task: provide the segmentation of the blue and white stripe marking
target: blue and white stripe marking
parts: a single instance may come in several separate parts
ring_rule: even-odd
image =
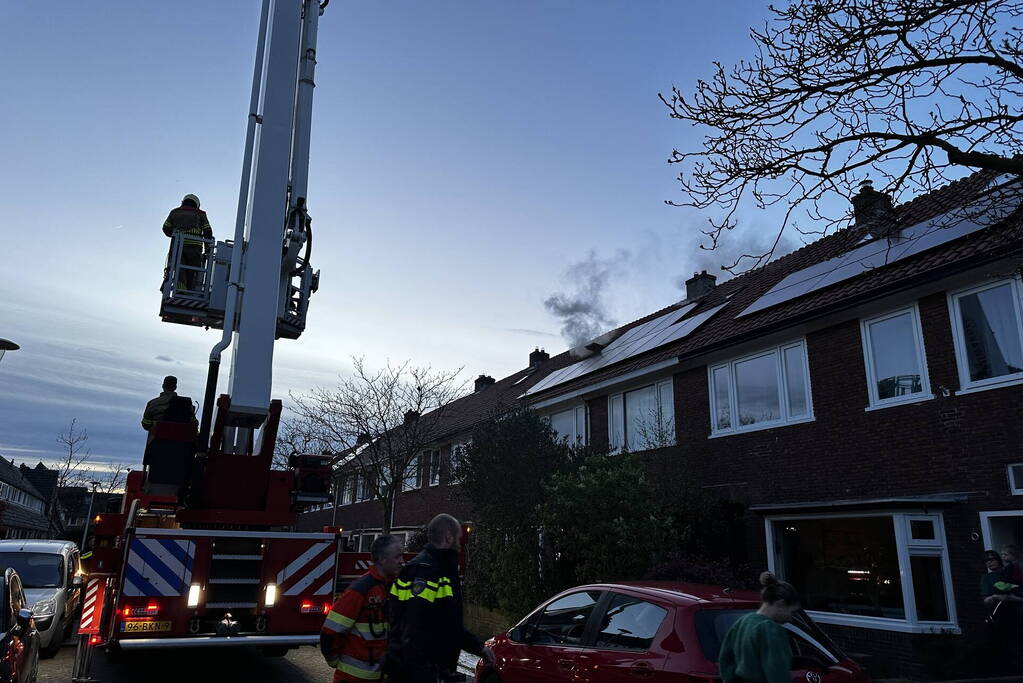
[[[182,596],[190,585],[195,554],[195,543],[189,540],[166,538],[144,538],[136,537],[131,541],[125,578],[124,595],[153,597]]]

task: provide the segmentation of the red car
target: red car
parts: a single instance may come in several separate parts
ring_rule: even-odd
[[[482,660],[476,665],[476,683],[614,683],[637,680],[706,683],[720,681],[717,662],[720,645],[729,627],[740,617],[760,607],[759,595],[750,591],[731,591],[714,586],[667,582],[581,585],[558,594],[508,631],[488,641],[496,656],[496,664],[490,667]],[[790,624],[783,625],[790,634],[793,659],[792,681],[803,683],[866,683],[870,680],[859,666],[842,653],[802,610]]]

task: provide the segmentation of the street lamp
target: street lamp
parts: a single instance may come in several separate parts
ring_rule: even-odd
[[[0,338],[0,359],[2,359],[6,351],[14,351],[20,349],[19,345],[7,339]]]

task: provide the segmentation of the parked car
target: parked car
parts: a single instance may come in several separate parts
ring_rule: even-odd
[[[55,656],[73,628],[80,606],[82,580],[78,547],[73,542],[52,540],[1,540],[0,545],[0,568],[12,567],[16,570],[21,580],[40,637],[41,657],[46,658]]]
[[[538,608],[512,628],[488,641],[497,658],[493,667],[481,659],[476,668],[476,683],[616,683],[636,680],[706,683],[719,681],[717,659],[724,634],[738,618],[759,608],[759,594],[749,591],[730,591],[715,586],[666,582],[585,585],[564,591]],[[802,683],[867,683],[869,679],[860,667],[844,654],[802,610],[792,622],[783,626],[789,633],[793,659],[792,681]]]
[[[0,589],[0,647],[0,683],[35,683],[38,675],[38,663],[40,648],[40,636],[35,627],[31,612],[27,607],[27,600],[19,576],[14,569],[8,568],[3,573],[2,585]]]

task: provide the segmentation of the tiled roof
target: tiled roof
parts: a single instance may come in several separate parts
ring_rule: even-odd
[[[47,468],[40,462],[34,468],[30,468],[23,464],[18,468],[24,477],[33,484],[38,492],[41,494],[44,501],[49,501],[53,495],[57,485],[58,471]]]
[[[0,457],[0,481],[4,481],[13,487],[17,488],[42,501],[46,500],[31,482],[24,476],[19,468],[14,466],[12,462]]]
[[[0,506],[0,527],[5,527],[43,531],[48,531],[49,527],[48,521],[41,513],[27,509],[4,500]]]
[[[711,291],[690,315],[724,304],[724,308],[701,327],[680,341],[657,348],[531,395],[529,401],[549,399],[668,359],[699,354],[790,326],[797,321],[860,303],[896,290],[939,277],[946,269],[962,270],[981,263],[999,259],[1014,251],[1023,250],[1023,241],[1020,237],[1021,211],[1017,211],[1007,219],[972,234],[825,288],[742,317],[737,316],[789,274],[842,255],[861,242],[865,232],[854,227],[841,230],[813,242],[760,268],[723,283]],[[906,228],[967,204],[996,177],[993,172],[981,171],[896,207],[897,226]],[[675,308],[677,303],[612,331],[612,337]]]
[[[446,405],[435,429],[438,441],[467,432],[477,424],[507,411],[516,405],[519,397],[535,384],[552,372],[570,364],[573,359],[565,352],[530,368],[526,368]]]

